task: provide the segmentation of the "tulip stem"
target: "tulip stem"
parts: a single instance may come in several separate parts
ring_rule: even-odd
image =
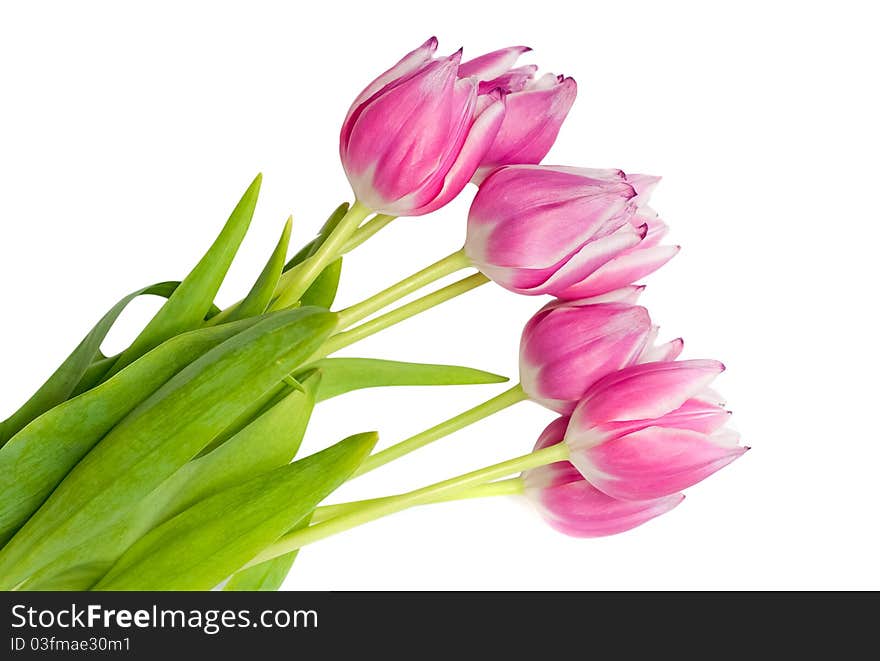
[[[280,293],[270,306],[268,311],[273,311],[283,309],[297,303],[308,288],[323,270],[341,254],[344,246],[371,211],[358,201],[355,201],[344,216],[314,254],[282,276],[282,280],[279,284]]]
[[[474,407],[417,434],[368,457],[354,474],[355,477],[364,474],[412,452],[524,400],[528,398],[519,383],[504,392]]]
[[[367,322],[348,330],[333,335],[319,352],[310,360],[316,360],[390,327],[409,318],[489,282],[488,278],[480,273],[476,273],[388,312]]]
[[[523,493],[525,486],[521,476],[478,485],[442,495],[423,504],[435,504],[470,499],[509,495],[518,495]],[[314,512],[310,521],[312,526],[328,520],[396,497],[395,495],[386,497],[355,501],[319,507]]]
[[[339,311],[340,318],[339,329],[347,328],[404,297],[446,276],[470,266],[470,261],[464,253],[462,248],[389,287],[358,303]]]
[[[285,554],[330,536],[415,506],[430,503],[445,496],[453,494],[466,488],[486,483],[516,473],[568,459],[568,447],[562,442],[540,450],[396,496],[381,499],[350,512],[284,535],[244,566],[249,567]]]
[[[377,233],[398,217],[382,214],[378,214],[359,227],[350,237],[341,250],[341,254],[346,254],[359,246]]]

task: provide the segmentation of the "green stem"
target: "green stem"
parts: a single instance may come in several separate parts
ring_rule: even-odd
[[[466,411],[368,457],[355,472],[354,476],[362,475],[457,431],[528,398],[519,383],[508,390]]]
[[[319,359],[398,323],[489,282],[488,278],[480,273],[476,273],[384,314],[370,321],[351,329],[332,336],[316,356],[313,356],[311,360]]]
[[[568,450],[566,444],[562,442],[534,452],[413,491],[368,505],[351,512],[285,535],[250,561],[245,567],[261,563],[338,533],[414,506],[424,504],[470,486],[481,484],[515,473],[568,459]]]
[[[359,246],[377,233],[398,217],[384,214],[378,214],[365,223],[354,232],[342,248],[341,253],[346,254]]]
[[[424,504],[433,504],[488,497],[521,494],[524,490],[524,483],[520,476],[508,479],[482,484],[449,494],[445,494]],[[379,503],[387,501],[398,496],[388,496],[388,497],[369,499],[319,507],[314,512],[311,519],[312,525]]]
[[[368,298],[339,312],[340,317],[339,328],[347,328],[405,296],[426,286],[444,277],[469,266],[470,261],[461,249]]]
[[[297,303],[308,288],[323,270],[341,254],[344,245],[371,211],[359,202],[355,201],[346,214],[313,255],[283,275],[282,280],[279,284],[280,293],[268,310],[272,311],[282,309]]]

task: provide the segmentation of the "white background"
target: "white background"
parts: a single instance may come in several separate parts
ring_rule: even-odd
[[[389,518],[305,549],[286,585],[290,588],[880,588],[878,525],[877,322],[878,169],[877,20],[868,3],[737,3],[728,11],[709,3],[445,2],[283,3],[4,3],[0,15],[0,291],[2,295],[0,415],[10,412],[37,387],[113,301],[146,283],[183,277],[208,244],[257,170],[266,174],[256,219],[218,300],[228,304],[246,291],[273,246],[285,216],[295,214],[295,236],[305,241],[335,205],[351,196],[337,158],[338,127],[350,102],[366,82],[433,33],[446,53],[464,45],[466,56],[521,42],[536,49],[527,60],[576,77],[581,94],[548,161],[664,175],[654,200],[684,251],[653,278],[643,299],[667,338],[684,335],[687,357],[717,357],[729,366],[719,382],[752,453],[690,491],[679,509],[632,532],[606,539],[576,540],[552,532],[523,502],[511,499],[438,506]],[[515,376],[519,328],[541,302],[488,286],[361,344],[352,354],[472,365]],[[527,451],[551,415],[533,404],[523,404],[342,489],[335,500],[378,495],[424,484]],[[361,392],[320,407],[306,443],[309,451],[357,430],[378,429],[389,444],[501,391],[504,385]],[[461,246],[470,189],[443,211],[421,219],[402,219],[348,260],[339,303],[351,303]],[[141,301],[108,340],[107,350],[120,349],[158,303]]]

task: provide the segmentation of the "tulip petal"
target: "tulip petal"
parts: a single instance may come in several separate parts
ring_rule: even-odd
[[[351,106],[342,127],[342,141],[347,143],[352,125],[357,116],[359,108],[369,99],[381,91],[387,86],[398,82],[413,74],[423,65],[431,59],[438,45],[437,37],[430,37],[426,42],[406,55],[397,63],[374,80],[360,93]]]
[[[576,443],[571,446],[571,461],[589,482],[611,497],[626,500],[645,500],[667,496],[697,483],[733,461],[747,451],[746,447],[724,445],[713,442],[711,436],[688,430],[652,426],[588,448],[580,448]]]
[[[658,246],[647,248],[638,245],[625,253],[620,254],[594,271],[584,280],[557,294],[563,298],[574,298],[596,296],[606,291],[613,290],[637,281],[657,270],[673,258],[680,250],[680,246]]]
[[[685,497],[681,494],[674,494],[650,501],[625,501],[610,497],[586,481],[582,480],[538,490],[527,489],[526,494],[533,501],[546,521],[557,531],[570,536],[587,538],[606,536],[625,532],[669,511],[682,502]]]
[[[659,362],[670,362],[675,360],[681,353],[684,347],[684,342],[682,338],[677,338],[661,345],[656,345],[650,344],[642,355],[639,360],[640,363]]]
[[[640,206],[647,204],[651,194],[661,179],[661,177],[652,175],[640,174],[630,174],[626,176],[627,182],[633,185],[637,193],[637,204]]]
[[[710,360],[689,360],[676,362],[658,362],[635,365],[609,375],[591,386],[575,412],[573,423],[580,428],[588,428],[596,423],[624,420],[639,420],[659,417],[682,406],[688,400],[708,386],[724,368],[721,362]]]
[[[416,216],[429,213],[443,206],[460,193],[470,180],[501,125],[505,111],[505,100],[500,94],[496,99],[483,109],[476,117],[470,126],[464,143],[457,153],[457,157],[446,173],[441,189],[437,193],[433,200],[409,212],[408,215]]]
[[[513,46],[491,52],[462,63],[459,68],[459,77],[476,77],[483,80],[490,80],[504,74],[511,69],[521,55],[532,49],[524,46]]]
[[[560,268],[554,271],[547,280],[538,285],[530,287],[516,287],[515,292],[532,295],[551,293],[562,299],[581,299],[585,295],[574,287],[575,283],[583,279],[585,274],[591,273],[611,261],[622,252],[637,245],[643,237],[629,225],[624,225],[610,235],[596,239],[587,243]],[[603,291],[595,291],[596,296]]]

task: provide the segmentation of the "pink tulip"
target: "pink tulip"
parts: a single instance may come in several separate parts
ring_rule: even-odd
[[[654,362],[629,367],[608,375],[591,386],[573,413],[565,438],[570,451],[570,460],[587,480],[609,496],[624,500],[647,500],[667,496],[695,484],[741,456],[748,448],[739,445],[737,433],[724,428],[729,416],[708,386],[723,369],[721,362],[707,360],[690,360],[678,362]]]
[[[483,182],[470,208],[465,252],[477,268],[500,285],[514,292],[533,295],[549,294],[568,299],[581,297],[577,288],[605,265],[635,249],[648,234],[649,225],[640,214],[657,179],[644,175],[627,176],[616,170],[589,170],[556,166],[514,165],[499,168]],[[591,286],[591,294],[600,294],[631,282],[626,278],[640,276],[644,269],[625,265],[616,269],[614,277],[605,277],[606,287]]]
[[[685,497],[681,494],[675,494],[652,500],[642,501],[625,501],[612,498],[590,484],[570,462],[562,461],[527,471],[523,475],[526,496],[533,502],[546,520],[553,528],[565,534],[578,537],[596,537],[616,534],[632,529],[676,507]],[[558,443],[564,438],[569,418],[561,417],[550,424],[541,435],[534,449],[538,450]]]
[[[656,348],[653,344],[657,330],[652,324],[647,309],[633,304],[642,288],[628,287],[602,296],[578,301],[555,301],[543,307],[525,325],[520,344],[520,381],[525,392],[532,400],[561,413],[570,413],[590,386],[606,375],[627,366],[649,359],[673,359],[682,349],[681,339]]]
[[[422,215],[443,206],[458,194],[473,176],[500,129],[505,111],[504,92],[510,87],[520,86],[519,79],[527,80],[531,73],[509,68],[525,48],[517,47],[495,52],[461,65],[461,51],[447,57],[433,57],[437,47],[437,38],[431,38],[371,83],[354,101],[343,124],[340,137],[340,155],[346,174],[359,201],[374,211],[394,215]]]

